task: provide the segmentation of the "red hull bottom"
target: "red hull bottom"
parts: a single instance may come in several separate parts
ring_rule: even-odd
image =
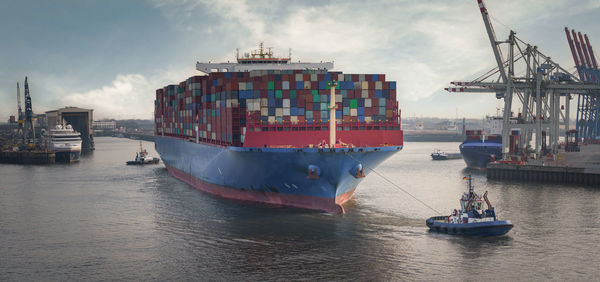
[[[340,214],[345,212],[342,205],[347,201],[352,198],[355,189],[349,191],[333,199],[301,195],[286,194],[263,191],[261,192],[235,189],[203,181],[192,176],[178,169],[165,164],[168,171],[176,178],[192,186],[201,191],[229,199],[237,200],[289,206],[306,209],[319,210],[331,213]]]

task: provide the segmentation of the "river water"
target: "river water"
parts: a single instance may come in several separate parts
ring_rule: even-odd
[[[506,236],[495,238],[465,238],[428,232],[424,220],[435,213],[377,175],[371,173],[357,189],[354,199],[345,205],[347,214],[331,215],[317,212],[236,202],[207,195],[170,176],[162,164],[140,167],[123,165],[132,158],[139,147],[138,141],[107,137],[96,138],[96,151],[72,165],[32,166],[0,164],[0,280],[176,280],[443,280],[597,280],[600,275],[600,188],[511,182],[487,181],[484,173],[466,170],[463,160],[432,161],[428,155],[435,148],[458,152],[458,143],[406,143],[404,149],[375,169],[403,189],[444,214],[459,206],[458,198],[466,188],[463,176],[472,172],[476,191],[482,193],[486,190],[501,219],[511,219],[515,227]],[[156,156],[152,143],[144,142],[144,147]]]

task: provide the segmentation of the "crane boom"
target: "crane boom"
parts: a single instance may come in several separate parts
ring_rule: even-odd
[[[480,10],[488,35],[494,54],[496,61],[498,65],[500,74],[502,78],[502,83],[507,83],[507,75],[505,71],[501,51],[498,44],[492,24],[491,24],[488,12],[484,5],[483,0],[477,0]]]
[[[580,65],[577,54],[575,48],[573,40],[572,41],[570,33],[567,27],[565,27],[565,31],[567,39],[574,61],[576,67],[578,72],[579,78],[582,80],[584,80],[584,75],[581,68],[579,67]]]

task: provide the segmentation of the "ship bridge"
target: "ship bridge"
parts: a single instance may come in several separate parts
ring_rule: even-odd
[[[246,53],[241,58],[238,53],[236,56],[237,62],[217,63],[207,62],[209,63],[197,62],[196,67],[197,70],[208,74],[214,72],[244,72],[256,70],[329,70],[333,69],[333,62],[321,62],[317,63],[301,62],[291,62],[291,49],[288,58],[280,58],[274,57],[270,47],[264,48],[262,42],[261,42],[258,49],[253,51],[250,53]]]

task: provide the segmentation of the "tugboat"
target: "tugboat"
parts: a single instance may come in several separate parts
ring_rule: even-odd
[[[431,231],[455,235],[478,236],[500,236],[505,234],[510,231],[513,225],[509,220],[498,220],[494,209],[487,197],[487,191],[484,193],[483,198],[487,205],[487,209],[483,210],[483,205],[482,198],[473,190],[471,174],[464,178],[468,181],[468,185],[469,191],[464,193],[460,200],[461,209],[457,211],[456,209],[448,216],[438,216],[432,217],[426,220],[426,224]]]
[[[457,159],[461,159],[462,157],[461,153],[449,153],[443,152],[438,149],[435,149],[431,156],[433,160],[444,160]]]
[[[142,141],[140,141],[140,152],[136,153],[136,156],[134,161],[127,161],[126,164],[129,165],[140,165],[151,164],[155,164],[159,163],[160,159],[155,157],[148,156],[148,154],[146,150],[142,148]]]

